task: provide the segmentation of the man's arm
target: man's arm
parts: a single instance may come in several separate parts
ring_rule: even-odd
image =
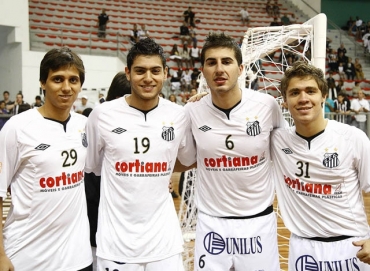
[[[365,263],[370,264],[370,239],[366,239],[364,240],[354,241],[353,244],[354,246],[361,247],[361,248],[356,255],[359,260]]]
[[[1,230],[0,239],[0,271],[14,271],[14,267],[11,262],[9,258],[6,256],[3,243],[3,236],[2,231],[3,233],[3,227],[2,222],[1,220],[0,227],[0,232]],[[0,197],[0,211],[2,215],[3,213],[3,199],[4,198]]]
[[[176,161],[173,172],[184,172],[193,168],[196,168],[197,164],[196,162],[189,166],[185,166],[181,164],[181,163],[177,158]]]

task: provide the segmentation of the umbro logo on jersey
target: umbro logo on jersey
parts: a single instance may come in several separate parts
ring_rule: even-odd
[[[289,148],[285,148],[281,150],[286,154],[293,154],[293,153]]]
[[[172,127],[168,127],[164,126],[163,128],[162,126],[162,139],[166,140],[167,141],[171,141],[175,139],[175,137],[174,128]]]
[[[199,129],[204,132],[206,132],[212,129],[212,128],[209,127],[205,125],[199,128]]]
[[[246,133],[251,136],[256,136],[260,134],[261,134],[261,128],[259,124],[259,121],[255,121],[253,122],[247,122],[247,126]]]
[[[117,127],[119,128],[114,128],[116,129],[112,130],[113,133],[120,134],[127,131],[127,130],[120,127]]]
[[[37,150],[42,150],[43,151],[50,147],[50,145],[46,144],[41,144],[36,147],[34,148]]]

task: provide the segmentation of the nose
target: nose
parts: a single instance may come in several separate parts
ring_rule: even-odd
[[[71,85],[69,81],[68,80],[64,80],[63,82],[62,89],[65,90],[70,90],[71,89]]]
[[[308,95],[305,91],[301,91],[298,97],[298,101],[301,102],[307,102],[308,100]]]
[[[151,81],[152,79],[152,75],[151,71],[147,71],[144,75],[144,80],[147,81]]]
[[[223,73],[224,72],[224,68],[222,62],[221,61],[217,61],[216,68],[216,72],[219,73]]]

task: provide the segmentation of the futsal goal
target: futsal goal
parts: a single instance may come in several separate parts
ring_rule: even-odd
[[[325,71],[326,45],[327,19],[325,14],[319,14],[303,24],[295,24],[286,26],[264,27],[251,28],[245,33],[241,49],[242,51],[244,69],[242,74],[239,78],[239,87],[244,88],[252,89],[274,96],[280,105],[283,101],[280,92],[280,81],[285,71],[297,60],[305,61]],[[195,237],[197,211],[194,201],[194,195],[196,192],[196,170],[194,169],[184,173],[183,194],[178,215],[180,222],[185,243],[184,252],[184,265],[186,271],[193,271],[193,241]],[[282,223],[278,223],[279,251],[285,252],[280,254],[280,261],[282,270],[287,270],[288,233],[286,235],[287,230]],[[199,92],[206,91],[210,91],[205,80],[201,75],[200,80]],[[285,118],[292,124],[289,112],[282,108]],[[278,221],[281,220],[279,214],[278,205],[274,204],[276,213],[278,217]]]

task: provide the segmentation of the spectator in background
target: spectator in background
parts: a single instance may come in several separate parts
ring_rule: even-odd
[[[185,66],[188,70],[191,66],[191,61],[190,52],[186,43],[184,43],[183,48],[183,49],[180,56],[181,56],[182,63],[186,65]]]
[[[199,76],[201,73],[199,69],[198,68],[194,68],[192,73],[191,74],[191,80],[192,80],[191,82],[192,88],[196,88],[197,89],[199,85],[198,79],[199,81]]]
[[[191,87],[191,81],[192,81],[191,77],[191,73],[189,69],[187,67],[183,73],[182,72],[181,79],[181,90],[184,91],[190,91]]]
[[[137,43],[140,39],[140,33],[138,29],[137,30],[137,25],[135,22],[133,25],[133,29],[129,31],[130,35],[130,43],[133,45]]]
[[[337,84],[336,87],[337,94],[342,92],[343,93],[347,92],[346,91],[345,87],[344,86],[344,80],[340,79]]]
[[[353,88],[352,89],[352,94],[354,98],[358,98],[358,92],[361,90],[360,81],[355,81],[355,84]]]
[[[146,30],[146,26],[147,25],[143,24],[142,23],[141,28],[139,32],[139,39],[144,39],[149,37],[149,32],[150,31]]]
[[[183,44],[186,42],[189,44],[190,44],[192,40],[190,36],[190,33],[187,23],[184,21],[182,25],[180,27],[180,38]]]
[[[123,72],[118,72],[113,79],[109,88],[107,96],[106,101],[111,101],[118,98],[122,97],[127,94],[131,94],[131,87],[130,83],[127,79],[126,74]]]
[[[369,102],[365,99],[365,95],[363,91],[361,89],[357,92],[358,98],[355,98],[355,91],[353,95],[354,97],[351,102],[351,111],[352,111],[357,115],[355,115],[353,120],[352,121],[352,125],[355,126],[360,129],[365,133],[367,132],[366,129],[366,122],[367,116],[361,113],[369,112]]]
[[[326,97],[325,102],[324,112],[327,113],[335,112],[334,105],[335,107],[334,101],[333,99],[327,98]],[[333,119],[333,116],[330,114],[325,114],[325,118],[332,119]]]
[[[338,64],[337,60],[338,60],[337,56],[338,55],[333,52],[333,49],[330,48],[327,55],[329,70],[331,72],[337,72],[338,70]]]
[[[338,68],[338,73],[341,80],[345,80],[345,66],[344,68],[343,63],[339,63]]]
[[[354,21],[352,16],[350,16],[348,21],[347,22],[345,26],[341,27],[341,29],[346,31],[350,30],[350,29],[355,21]]]
[[[337,59],[337,64],[339,67],[339,63],[342,63],[345,68],[348,62],[348,57],[343,54],[343,52],[339,52]]]
[[[291,24],[291,20],[290,19],[287,15],[288,14],[284,14],[281,18],[281,24],[284,26],[289,25]]]
[[[4,101],[7,108],[8,105],[12,105],[14,102],[9,99],[10,95],[8,91],[4,91],[3,94],[3,98],[5,98],[1,101]]]
[[[272,12],[274,17],[279,17],[280,15],[280,9],[278,4],[278,0],[275,0],[275,1],[272,7]]]
[[[96,106],[103,103],[104,102],[105,102],[104,94],[103,93],[99,93],[98,95],[98,99],[95,103],[95,107]]]
[[[182,67],[182,56],[181,56],[179,51],[178,48],[177,44],[174,44],[171,50],[169,58],[172,60],[174,60],[176,62],[178,69],[181,69]]]
[[[337,98],[337,94],[335,80],[332,76],[334,74],[331,72],[329,72],[329,77],[326,79],[328,87],[328,98],[333,100]]]
[[[334,100],[334,112],[338,113],[337,114],[336,116],[336,120],[343,123],[350,124],[350,119],[348,114],[351,112],[350,107],[350,102],[345,93],[346,92],[338,92],[337,98],[338,99]]]
[[[174,103],[177,103],[177,98],[175,94],[170,94],[169,99],[168,97],[169,101],[170,101]]]
[[[6,105],[4,101],[0,101],[0,116],[9,115],[9,113],[7,109],[6,110]],[[8,119],[9,118],[4,118],[0,117],[0,131],[4,125]]]
[[[269,16],[273,16],[273,5],[272,5],[270,0],[267,0],[266,6],[265,8],[266,12],[268,15]]]
[[[353,63],[352,64],[352,59],[353,58],[349,57],[348,58],[347,64],[343,67],[345,67],[345,72],[348,80],[354,80],[356,73],[355,67]]]
[[[248,25],[250,21],[249,14],[246,7],[244,8],[242,8],[239,13],[240,13],[242,24],[245,25],[245,24]]]
[[[365,54],[369,54],[370,52],[370,34],[368,35],[364,35],[363,40],[363,44],[365,52]]]
[[[42,100],[40,95],[37,95],[35,98],[35,104],[34,102],[31,106],[31,108],[40,107],[44,104]]]
[[[88,97],[85,95],[84,94],[81,98],[81,101],[76,103],[74,106],[74,110],[77,114],[78,113],[82,114],[83,110],[87,108],[94,108],[94,104],[88,102]]]
[[[197,46],[197,42],[196,33],[193,26],[189,26],[188,29],[189,27],[189,34],[192,42],[192,46]]]
[[[278,18],[276,17],[274,17],[272,23],[271,21],[270,26],[280,26],[281,24],[282,23],[278,22]]]
[[[25,111],[26,111],[31,108],[30,104],[26,103],[23,99],[23,95],[22,93],[18,93],[16,96],[16,100],[13,104],[8,106],[7,109],[11,111],[9,112],[14,115],[19,114]]]
[[[5,101],[0,101],[0,114],[9,114],[9,112],[6,108],[6,106]]]
[[[196,61],[199,62],[200,60],[200,55],[201,51],[198,47],[194,46],[190,50],[191,64],[193,68],[195,67],[195,63]]]
[[[359,16],[356,16],[356,20],[355,24],[356,28],[356,36],[355,36],[357,40],[363,39],[362,38],[362,32],[364,28],[362,18],[361,20]]]
[[[337,50],[337,54],[339,57],[339,53],[342,52],[343,52],[343,56],[346,56],[347,51],[345,47],[344,48],[344,43],[341,43],[339,48]]]
[[[104,9],[102,9],[102,13],[98,16],[98,37],[101,38],[105,38],[106,36],[106,27],[109,20],[109,16],[106,14],[106,10]]]
[[[357,59],[356,57],[354,65],[356,77],[357,80],[362,80],[366,79],[364,77],[364,73],[362,69],[362,66],[358,57]]]
[[[185,10],[183,14],[184,20],[185,23],[186,21],[186,24],[191,26],[195,27],[194,19],[195,15],[195,13],[193,13],[191,7],[189,6],[187,10]]]

